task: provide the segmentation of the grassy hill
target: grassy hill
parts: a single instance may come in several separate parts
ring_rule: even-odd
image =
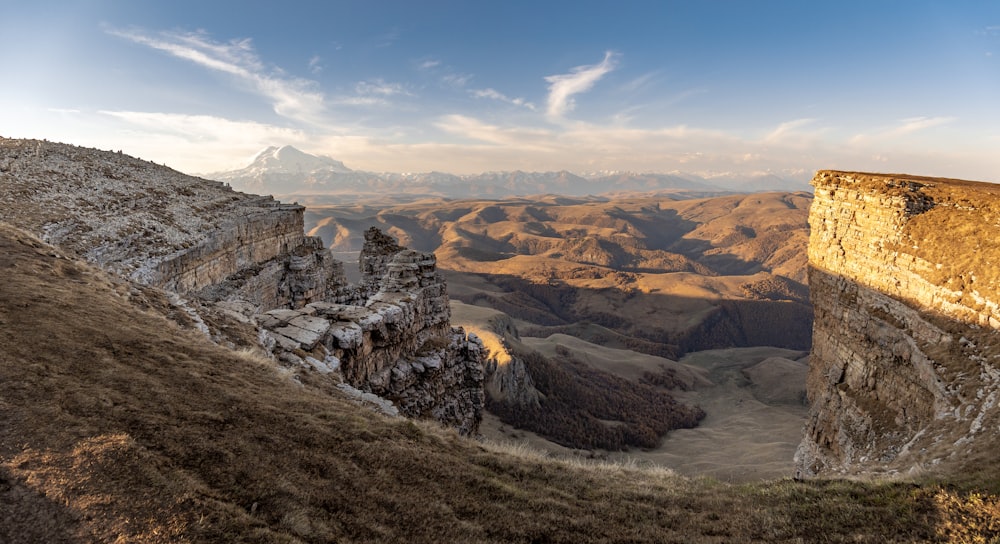
[[[70,258],[20,230],[0,224],[0,505],[0,542],[624,542],[850,542],[975,541],[1000,534],[1000,512],[995,488],[953,484],[786,480],[737,486],[706,480],[687,480],[662,470],[569,462],[478,443],[426,424],[380,416],[333,392],[305,386],[265,359],[221,348],[187,327],[162,292],[139,288]]]

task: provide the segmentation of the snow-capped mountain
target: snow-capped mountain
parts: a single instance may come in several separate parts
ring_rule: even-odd
[[[240,171],[268,171],[274,173],[303,173],[325,171],[333,173],[348,173],[353,171],[341,162],[328,157],[312,155],[301,151],[290,145],[280,147],[272,146],[265,149],[256,156],[248,167]]]
[[[658,173],[603,172],[580,176],[567,171],[549,172],[490,172],[472,175],[457,175],[439,172],[419,173],[376,173],[352,170],[341,162],[328,157],[311,155],[288,145],[281,147],[269,147],[260,152],[247,167],[237,170],[208,174],[204,177],[230,183],[237,190],[273,195],[285,198],[299,196],[336,196],[340,199],[392,195],[411,198],[434,196],[455,198],[500,197],[543,194],[547,193],[574,196],[678,190],[714,193],[731,191],[746,192],[769,190],[808,190],[808,185],[798,180],[790,180],[769,174],[743,176],[724,174],[705,177],[683,172]]]
[[[203,177],[229,183],[237,190],[268,194],[293,194],[303,191],[311,193],[335,192],[345,179],[355,181],[360,177],[362,181],[368,178],[370,174],[353,171],[341,162],[325,156],[318,156],[306,153],[290,145],[280,147],[271,146],[258,153],[247,167],[237,170],[207,174]]]

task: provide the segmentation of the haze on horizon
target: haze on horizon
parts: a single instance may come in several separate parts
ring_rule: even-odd
[[[311,153],[330,156],[355,169],[384,172],[446,171],[459,174],[501,170],[586,172],[600,170],[752,174],[766,172],[803,180],[820,168],[908,173],[1000,181],[1000,93],[1000,4],[984,2],[693,2],[665,1],[603,2],[363,2],[201,2],[141,3],[94,0],[61,2],[43,1],[7,6],[0,22],[0,67],[7,83],[0,88],[1,136],[41,138],[125,152],[194,173],[240,168],[265,146],[290,144]]]

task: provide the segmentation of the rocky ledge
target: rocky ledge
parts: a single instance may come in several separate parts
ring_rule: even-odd
[[[913,176],[824,171],[814,176],[815,198],[810,213],[809,282],[815,317],[807,388],[811,409],[803,440],[795,457],[800,475],[867,473],[901,474],[970,466],[993,449],[1000,427],[1000,269],[1000,185]]]
[[[434,255],[403,248],[374,227],[366,233],[365,247],[360,256],[364,271],[362,283],[353,289],[341,289],[339,302],[314,302],[300,309],[275,309],[257,318],[266,331],[267,342],[278,357],[289,363],[326,373],[339,370],[345,382],[394,402],[402,414],[414,417],[429,417],[454,426],[467,435],[477,432],[484,403],[483,384],[483,344],[476,336],[449,325],[450,312],[445,282],[437,271]]]
[[[0,138],[0,220],[31,232],[66,251],[136,283],[168,291],[181,313],[221,343],[238,344],[231,331],[241,329],[241,338],[259,339],[272,354],[299,371],[320,374],[396,403],[404,415],[436,418],[469,433],[477,432],[482,406],[482,344],[450,326],[447,291],[432,255],[407,250],[379,231],[368,232],[362,262],[363,281],[355,286],[347,282],[342,263],[334,259],[318,238],[304,236],[302,205],[280,203],[269,197],[239,193],[222,183],[192,177],[127,155],[43,141]]]

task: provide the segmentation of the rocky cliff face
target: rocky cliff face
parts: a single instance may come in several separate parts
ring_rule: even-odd
[[[303,235],[303,206],[283,204],[268,197],[239,193],[221,183],[196,178],[125,155],[41,141],[0,139],[0,220],[34,231],[45,240],[131,280],[181,293],[196,292],[213,286],[213,298],[237,298],[254,303],[260,309],[302,305],[320,299],[346,283],[342,269],[322,247],[321,240]]]
[[[298,310],[279,309],[268,312],[260,319],[276,355],[290,363],[324,372],[339,370],[347,383],[393,401],[403,414],[413,417],[430,417],[456,427],[464,433],[473,434],[478,430],[483,406],[483,344],[473,335],[466,336],[462,329],[449,326],[450,313],[446,285],[436,269],[434,255],[402,248],[374,227],[366,233],[366,243],[361,255],[363,281],[358,286],[341,290],[338,302],[314,302]]]
[[[302,206],[283,204],[270,198],[236,192],[224,184],[197,178],[121,154],[40,141],[0,139],[0,220],[34,232],[45,240],[135,282],[181,295],[191,302],[190,306],[175,297],[182,310],[207,330],[198,313],[209,311],[249,329],[283,360],[303,371],[332,374],[353,386],[395,401],[405,415],[437,418],[472,434],[477,431],[482,403],[481,345],[450,326],[446,285],[436,271],[434,255],[406,250],[376,230],[368,234],[363,283],[349,286],[343,268],[317,238],[304,235]],[[218,340],[227,342],[226,325],[209,332]]]
[[[525,361],[517,354],[527,351],[521,342],[520,334],[512,318],[502,312],[489,308],[458,303],[457,321],[478,338],[483,346],[485,357],[485,375],[484,388],[489,400],[511,405],[539,407],[543,396],[536,388]]]
[[[809,282],[815,317],[808,383],[810,415],[796,459],[800,474],[923,471],[937,466],[965,466],[996,445],[993,437],[1000,429],[997,401],[1000,396],[1000,266],[1000,187],[990,184],[899,175],[819,172],[814,179],[815,197],[810,213]]]

